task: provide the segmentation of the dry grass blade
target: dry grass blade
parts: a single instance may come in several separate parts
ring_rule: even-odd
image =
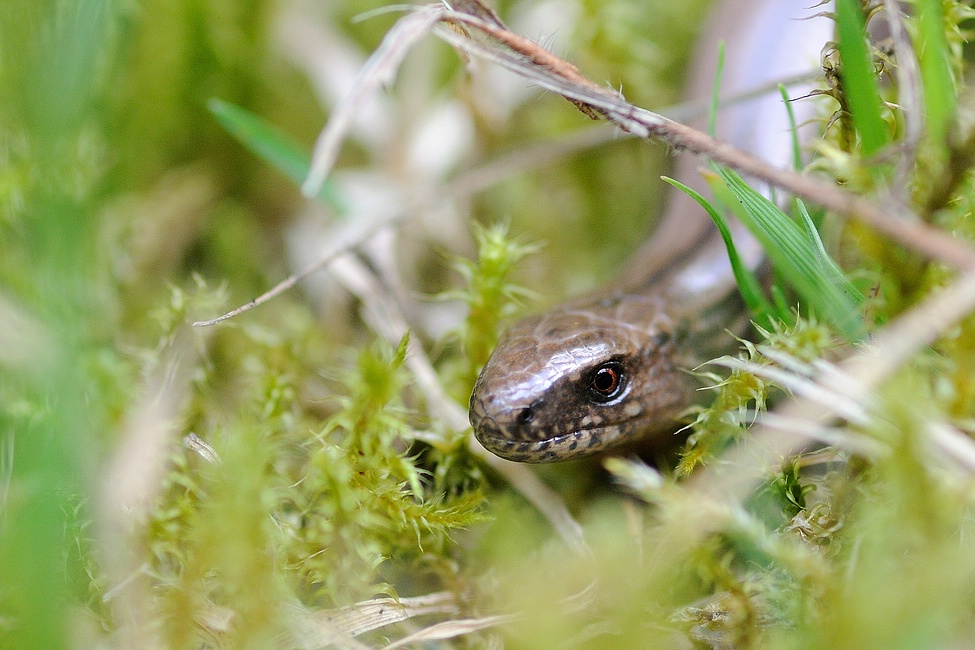
[[[194,452],[202,458],[208,463],[217,464],[221,462],[219,455],[213,447],[194,433],[191,432],[183,438],[183,443],[186,448]]]
[[[578,554],[585,556],[590,552],[583,536],[581,527],[570,514],[562,499],[525,466],[502,460],[488,453],[470,437],[471,448],[503,475],[543,514],[568,547]],[[342,258],[345,263],[333,266],[333,272],[343,285],[363,302],[365,316],[371,327],[395,346],[409,329],[406,319],[390,295],[383,290],[381,281],[364,265],[351,258]],[[406,361],[429,406],[436,416],[453,431],[464,431],[468,426],[466,414],[447,396],[429,359],[416,343],[410,340]]]
[[[769,430],[777,430],[781,432],[799,432],[811,442],[824,444],[836,449],[874,459],[882,457],[888,453],[889,449],[883,444],[864,435],[853,433],[849,428],[840,426],[835,427],[825,426],[820,423],[783,417],[773,412],[762,414],[760,419],[762,426]]]
[[[398,21],[385,37],[379,47],[369,59],[360,73],[352,93],[342,100],[333,112],[328,126],[320,135],[316,144],[308,177],[302,187],[304,194],[309,197],[317,196],[337,156],[343,140],[363,102],[379,88],[392,82],[403,59],[415,44],[429,33],[435,23],[443,19],[443,9],[436,6],[427,6],[419,8]]]
[[[975,442],[968,436],[957,429],[942,422],[929,422],[927,426],[927,433],[934,447],[939,453],[939,458],[946,458],[955,462],[957,466],[970,475],[975,473]]]
[[[869,414],[862,403],[843,392],[835,388],[833,384],[819,380],[815,377],[806,377],[792,370],[770,365],[756,363],[729,357],[725,357],[714,361],[715,364],[734,370],[746,372],[765,378],[795,395],[824,404],[829,404],[837,415],[854,422],[863,423],[869,421]]]
[[[456,614],[459,610],[456,596],[447,592],[438,592],[417,597],[396,599],[390,598],[373,599],[338,609],[313,613],[312,618],[318,623],[343,634],[353,637],[418,616],[432,614]]]
[[[894,56],[897,63],[893,70],[899,92],[898,103],[903,109],[905,124],[905,140],[908,147],[915,148],[922,137],[924,129],[923,101],[920,94],[922,86],[918,61],[905,29],[903,12],[895,0],[884,0],[886,18],[889,25]],[[905,166],[913,161],[913,156],[903,156]]]
[[[397,226],[406,218],[408,210],[388,218],[382,218],[366,223],[355,223],[348,226],[334,244],[317,260],[298,271],[253,300],[217,317],[191,323],[195,327],[208,327],[237,316],[269,301],[294,287],[303,279],[335,262],[339,258],[359,248],[383,230]]]
[[[372,329],[384,337],[392,346],[396,346],[402,338],[408,334],[410,328],[405,317],[391,296],[383,288],[381,281],[361,262],[352,256],[342,258],[341,263],[332,266],[332,273],[341,282],[343,286],[361,300],[365,308],[363,312]],[[438,419],[454,431],[462,431],[467,428],[466,414],[448,397],[439,380],[433,365],[420,347],[412,339],[408,344],[406,362],[429,406]]]
[[[436,624],[383,647],[387,650],[392,650],[405,647],[417,643],[449,639],[469,634],[492,627],[504,624],[513,620],[514,616],[491,616],[475,619],[463,619]]]
[[[127,647],[155,647],[155,632],[149,618],[152,610],[151,584],[142,560],[142,529],[162,489],[164,472],[174,444],[178,443],[178,414],[189,393],[195,361],[193,344],[188,328],[181,327],[163,352],[159,364],[148,373],[144,383],[142,399],[136,402],[128,415],[115,451],[103,471],[98,498],[99,523],[107,572],[113,584],[111,604],[120,623],[120,635]]]
[[[478,456],[497,471],[544,516],[565,544],[579,557],[589,557],[593,554],[586,541],[582,527],[572,516],[561,497],[544,483],[528,466],[502,459],[484,449],[471,434],[469,441],[472,452]]]
[[[861,383],[838,367],[821,360],[808,365],[780,351],[760,348],[764,356],[775,362],[779,367],[726,357],[715,361],[718,365],[747,372],[768,379],[797,396],[829,407],[831,415],[859,426],[867,426],[883,417],[871,393],[863,388]],[[763,413],[755,419],[766,429],[776,429],[782,432],[799,433],[811,442],[819,442],[866,457],[879,457],[890,451],[885,444],[842,427],[830,427],[822,420],[808,420],[785,417],[776,413]],[[947,423],[939,421],[930,421],[923,424],[938,460],[949,459],[967,474],[975,473],[975,442]]]

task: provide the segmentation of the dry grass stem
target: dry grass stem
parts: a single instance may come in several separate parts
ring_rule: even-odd
[[[892,72],[895,78],[898,91],[898,101],[904,120],[904,132],[903,144],[913,151],[921,140],[925,129],[921,80],[920,67],[913,47],[908,37],[904,23],[904,14],[896,0],[884,0],[885,10],[884,15],[889,26],[894,57],[897,63]],[[914,155],[904,155],[901,159],[903,169],[899,170],[900,177],[907,178],[909,174],[908,166],[912,166],[915,159]]]
[[[928,257],[964,269],[975,269],[975,250],[947,234],[922,222],[903,205],[886,205],[851,194],[830,183],[771,166],[756,157],[689,127],[628,103],[616,93],[599,87],[578,73],[576,68],[529,40],[469,15],[457,12],[445,12],[443,21],[460,23],[466,27],[478,30],[502,47],[488,46],[450,29],[435,29],[438,36],[466,53],[493,61],[572,101],[583,103],[627,131],[642,137],[660,138],[675,147],[703,155],[753,178],[761,180],[838,213],[861,221],[896,240],[903,245]]]
[[[438,623],[396,641],[384,647],[385,650],[392,650],[423,642],[446,640],[473,633],[485,629],[502,625],[514,620],[515,616],[500,615],[471,619],[460,619]]]
[[[348,255],[337,260],[330,270],[343,286],[360,300],[364,306],[363,313],[371,328],[395,347],[410,329],[405,317],[390,293],[384,290],[382,281],[354,256]],[[434,417],[447,425],[450,430],[461,431],[467,428],[467,415],[453,400],[448,397],[440,382],[433,365],[420,346],[412,338],[407,347],[406,362]]]
[[[585,538],[583,528],[571,514],[559,494],[546,485],[527,465],[511,462],[496,456],[484,448],[470,435],[469,440],[470,450],[503,476],[513,488],[517,491],[541,513],[566,545],[570,549],[579,557],[589,557],[593,554]]]
[[[163,351],[158,365],[149,371],[144,381],[142,399],[135,403],[124,424],[121,437],[107,463],[100,482],[98,498],[99,528],[107,575],[114,586],[110,591],[113,596],[109,602],[116,614],[121,636],[127,647],[153,648],[159,646],[151,619],[152,584],[144,566],[142,541],[145,537],[144,527],[159,496],[167,464],[174,445],[178,443],[179,413],[190,392],[195,354],[189,333],[184,326],[179,330]]]
[[[302,188],[307,196],[317,195],[337,156],[343,139],[357,110],[371,93],[391,80],[407,52],[430,31],[466,54],[489,60],[605,117],[626,131],[643,138],[660,138],[676,148],[707,156],[712,160],[848,217],[860,220],[912,250],[958,268],[975,269],[975,251],[969,246],[922,222],[902,204],[885,205],[848,193],[831,183],[771,166],[756,157],[689,127],[626,102],[618,93],[601,87],[584,77],[575,66],[552,54],[536,43],[510,31],[496,23],[471,14],[429,4],[400,19],[387,35],[362,70],[355,90],[336,109],[317,142],[311,170]],[[481,39],[468,36],[471,30],[478,32]]]
[[[460,610],[456,596],[448,592],[437,592],[420,596],[395,599],[391,598],[380,598],[356,603],[347,607],[319,612],[312,612],[307,615],[324,628],[352,637],[358,636],[386,626],[405,621],[418,616],[433,614],[443,614],[456,615]]]

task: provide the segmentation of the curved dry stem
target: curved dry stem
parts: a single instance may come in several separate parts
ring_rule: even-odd
[[[407,52],[431,31],[464,53],[492,61],[585,108],[585,113],[601,115],[627,132],[642,138],[658,137],[678,149],[688,150],[822,206],[840,215],[858,220],[928,258],[962,269],[975,269],[975,249],[940,230],[927,225],[903,204],[888,204],[854,195],[829,182],[771,166],[759,158],[662,115],[635,106],[627,102],[616,92],[601,87],[584,77],[575,66],[552,54],[536,43],[506,29],[500,22],[485,20],[476,15],[429,5],[418,9],[397,22],[364,67],[354,92],[338,106],[316,144],[311,171],[303,186],[305,194],[315,195],[330,172],[353,117],[370,94],[393,78]],[[254,300],[217,318],[196,322],[195,326],[213,325],[264,303],[294,286],[303,278],[328,265],[342,253],[358,247],[376,231],[370,231],[350,242],[343,244]],[[483,179],[473,179],[472,190],[483,187]]]
[[[660,138],[676,148],[702,155],[752,178],[761,180],[844,216],[858,220],[891,237],[907,248],[960,269],[975,269],[975,249],[924,223],[904,205],[887,205],[852,194],[828,182],[772,166],[759,158],[699,131],[627,102],[617,93],[600,87],[581,75],[575,66],[557,57],[532,41],[471,15],[458,12],[446,12],[442,22],[462,25],[479,31],[491,41],[489,45],[465,36],[461,30],[435,27],[435,34],[467,54],[488,59],[576,103],[581,103],[627,131],[639,136]]]

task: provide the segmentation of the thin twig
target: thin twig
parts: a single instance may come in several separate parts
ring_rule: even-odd
[[[905,130],[904,141],[912,154],[903,156],[901,178],[907,178],[907,168],[912,167],[915,160],[914,153],[923,136],[925,125],[925,117],[921,92],[923,86],[920,76],[919,64],[913,47],[906,31],[903,12],[897,0],[884,0],[886,21],[889,26],[896,65],[893,70],[898,92],[897,102],[903,113]]]
[[[336,106],[331,115],[329,127],[322,131],[316,143],[309,173],[301,191],[308,197],[317,196],[337,156],[341,141],[353,123],[359,108],[365,100],[381,87],[390,84],[394,79],[399,66],[412,47],[430,31],[435,23],[442,19],[443,8],[428,6],[420,8],[397,22],[386,35],[378,48],[369,58],[358,76],[351,93]]]
[[[383,646],[384,650],[394,650],[410,645],[424,642],[439,641],[451,639],[489,628],[507,624],[517,619],[517,615],[495,615],[472,619],[459,619],[438,623],[422,629],[387,645]]]
[[[554,163],[580,151],[586,151],[611,142],[634,136],[605,125],[600,125],[567,134],[559,138],[533,143],[505,153],[461,174],[411,209],[405,209],[386,220],[363,229],[348,237],[315,260],[256,298],[215,318],[193,322],[193,327],[208,327],[240,315],[269,301],[294,287],[303,279],[329,266],[344,254],[356,251],[386,228],[397,228],[411,216],[422,212],[427,207],[448,199],[462,199],[477,193],[508,178]],[[786,86],[810,80],[813,73],[805,73],[771,84],[765,84],[742,93],[727,96],[719,102],[722,107],[733,106],[776,89],[780,83]],[[688,120],[705,114],[708,109],[707,102],[693,101],[678,104],[661,112],[675,119]]]
[[[193,327],[208,327],[232,318],[263,304],[283,293],[293,287],[306,277],[330,265],[341,256],[358,249],[384,229],[399,226],[410,212],[405,210],[387,219],[381,219],[364,227],[358,228],[344,237],[327,252],[318,259],[285,279],[260,296],[232,310],[212,319],[192,322]]]
[[[434,34],[470,55],[486,58],[574,102],[581,102],[627,131],[643,137],[660,138],[677,148],[704,155],[721,164],[827,208],[832,211],[861,221],[925,256],[962,269],[975,269],[975,250],[945,233],[922,222],[904,206],[885,205],[855,195],[827,182],[771,166],[758,158],[696,130],[626,102],[616,93],[598,86],[581,75],[576,68],[528,39],[467,14],[445,11],[443,21],[479,31],[497,44],[485,45],[478,39],[467,38],[456,30],[434,26]]]

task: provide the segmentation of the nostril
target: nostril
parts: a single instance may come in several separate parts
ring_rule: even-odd
[[[526,407],[518,411],[518,412],[515,418],[517,423],[522,425],[526,425],[530,423],[533,419],[535,415],[534,409],[530,407]]]

